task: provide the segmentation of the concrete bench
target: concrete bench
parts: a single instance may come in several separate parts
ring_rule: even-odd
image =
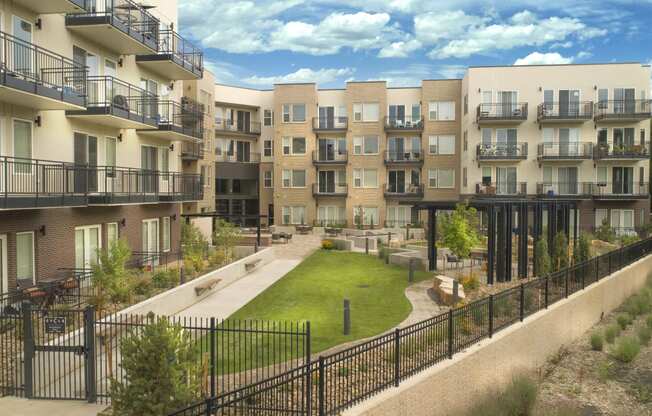
[[[260,263],[262,259],[257,259],[250,262],[246,263],[245,264],[245,270],[248,272],[252,270]]]
[[[209,281],[208,281],[201,285],[199,285],[194,288],[196,296],[200,296],[205,293],[213,289],[221,280],[222,279],[214,279]]]

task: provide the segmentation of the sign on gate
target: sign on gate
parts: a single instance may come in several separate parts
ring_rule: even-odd
[[[61,334],[65,333],[66,327],[66,317],[45,317],[44,320],[45,332],[49,334]]]

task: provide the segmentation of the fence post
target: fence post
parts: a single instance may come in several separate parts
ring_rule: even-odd
[[[569,268],[566,268],[565,275],[565,289],[564,287],[565,293],[565,298],[568,298],[569,292]]]
[[[392,235],[391,231],[389,232],[388,233],[388,248],[391,244],[391,241]]]
[[[324,358],[321,356],[319,356],[319,378],[318,401],[318,412],[319,416],[325,416],[325,408],[324,404],[325,402],[324,398],[325,392],[325,371]]]
[[[520,318],[521,323],[524,319],[524,302],[525,298],[524,293],[524,285],[525,284],[521,283],[520,288],[520,312],[519,310]]]
[[[585,262],[585,263],[581,268],[581,287],[583,291],[585,288],[585,276],[588,269],[587,264],[585,264],[589,262]]]
[[[395,349],[394,354],[395,358],[394,375],[394,383],[395,387],[398,387],[400,382],[400,329],[396,327],[394,339]]]
[[[306,359],[306,403],[307,415],[312,415],[312,376],[311,353],[311,338],[310,321],[306,321],[306,326],[305,337],[306,343],[305,347]]]
[[[450,308],[448,314],[448,358],[451,359],[453,358],[453,332],[454,334],[453,325],[454,325],[453,320],[453,310],[454,309]]]
[[[206,402],[206,411],[205,416],[212,416],[212,398],[207,398],[205,402]]]
[[[546,276],[545,277],[545,284],[544,301],[545,309],[547,309],[549,304],[549,279],[548,275]]]
[[[612,271],[612,253],[610,252],[607,254],[608,258],[608,268],[609,272],[608,275],[611,275]]]
[[[490,293],[489,298],[489,318],[488,322],[489,328],[489,337],[490,339],[493,335],[494,329],[494,295]]]
[[[210,356],[209,360],[210,370],[210,397],[216,397],[216,338],[216,327],[215,318],[211,316],[210,321]]]
[[[599,273],[599,257],[595,257],[595,259],[593,260],[595,263],[595,282],[599,281],[600,280]]]
[[[24,388],[25,398],[29,399],[33,398],[33,367],[34,349],[33,330],[31,317],[32,313],[31,304],[28,302],[23,302],[22,306],[23,318],[23,335],[24,357],[23,367],[24,375]]]
[[[365,254],[369,255],[369,241],[368,237],[365,237]]]
[[[84,321],[85,351],[86,384],[86,389],[87,401],[90,403],[97,403],[96,368],[95,333],[95,311],[94,307],[90,306],[84,310]]]

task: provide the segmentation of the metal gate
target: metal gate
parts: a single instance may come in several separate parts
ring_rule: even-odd
[[[59,399],[96,401],[96,392],[94,352],[94,312],[92,308],[85,309],[57,310],[34,309],[27,303],[22,307],[24,339],[24,394],[25,398],[44,399]]]

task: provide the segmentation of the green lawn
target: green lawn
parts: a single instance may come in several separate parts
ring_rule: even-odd
[[[305,260],[293,270],[234,314],[228,319],[255,319],[270,320],[311,321],[312,352],[318,352],[339,344],[375,335],[396,326],[410,314],[412,308],[403,291],[408,286],[408,268],[385,265],[383,261],[375,257],[362,254],[338,251],[319,250]],[[348,337],[342,334],[343,298],[348,298],[351,302],[352,332]],[[423,280],[431,276],[430,272],[416,272],[415,281]]]

